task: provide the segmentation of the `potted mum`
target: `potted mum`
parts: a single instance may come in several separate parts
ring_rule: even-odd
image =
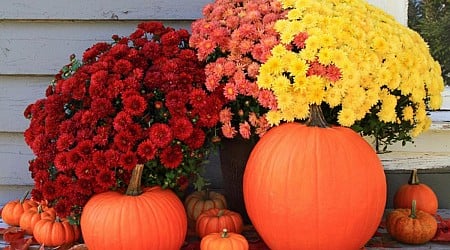
[[[376,150],[383,153],[388,145],[400,141],[403,145],[428,128],[431,122],[427,114],[428,109],[440,108],[443,84],[438,63],[431,58],[424,42],[418,34],[401,26],[380,10],[375,8],[375,14],[384,21],[379,24],[361,15],[353,18],[333,15],[321,15],[323,11],[333,12],[328,5],[341,5],[351,7],[361,5],[360,1],[338,1],[334,4],[310,1],[237,0],[231,1],[217,0],[203,7],[203,17],[193,23],[190,44],[197,49],[198,58],[206,63],[206,88],[210,91],[222,90],[226,102],[221,117],[222,152],[221,157],[226,193],[237,192],[234,196],[239,196],[239,191],[226,191],[240,185],[242,178],[241,173],[253,143],[246,151],[235,145],[236,151],[227,150],[229,139],[239,137],[255,141],[271,127],[287,122],[308,120],[311,103],[320,106],[327,123],[349,127],[362,135],[374,138]],[[237,180],[232,184],[227,184],[226,178]],[[240,152],[243,160],[235,160]],[[305,14],[306,8],[313,13]]]
[[[283,17],[284,13],[280,3],[276,1],[259,0],[249,1],[228,1],[218,0],[206,5],[203,9],[204,17],[193,22],[190,40],[190,45],[196,49],[199,60],[206,62],[205,71],[206,75],[205,86],[209,92],[220,91],[226,103],[220,112],[219,133],[221,138],[220,151],[220,159],[225,191],[230,209],[237,211],[243,216],[244,221],[249,222],[244,205],[242,193],[242,178],[248,156],[256,142],[266,133],[270,126],[266,118],[266,114],[269,109],[275,109],[277,104],[272,91],[259,89],[256,82],[260,65],[265,62],[270,55],[270,49],[279,43],[279,36],[273,28],[275,21]]]
[[[277,102],[276,108],[271,108],[266,115],[269,124],[277,127],[270,130],[256,145],[250,156],[244,176],[244,198],[254,225],[271,249],[360,249],[370,238],[378,226],[382,216],[386,199],[386,183],[383,168],[374,150],[349,128],[387,140],[407,140],[427,129],[431,122],[426,110],[438,109],[442,101],[441,93],[444,87],[439,64],[431,57],[427,45],[417,33],[396,22],[394,18],[363,0],[280,0],[281,6],[287,11],[286,17],[276,21],[274,27],[281,41],[271,49],[271,56],[260,66],[257,82],[259,88],[273,92]],[[343,228],[339,233],[323,230],[328,227]],[[298,233],[299,237],[285,237],[293,230]],[[377,133],[380,126],[385,134]],[[349,217],[356,220],[348,225]]]
[[[123,190],[128,184],[132,169],[138,164],[144,164],[142,182],[144,186],[158,185],[172,190],[181,195],[190,184],[199,189],[205,184],[201,174],[203,161],[209,152],[211,130],[219,120],[219,111],[222,106],[221,96],[216,92],[206,92],[204,88],[204,66],[197,60],[194,50],[188,47],[189,32],[185,30],[176,30],[156,22],[145,22],[138,25],[136,30],[127,37],[113,36],[113,43],[100,42],[85,51],[81,62],[72,55],[70,63],[62,68],[46,91],[46,97],[29,105],[25,112],[25,117],[31,120],[29,127],[25,132],[25,139],[35,155],[29,166],[35,185],[32,194],[35,200],[47,200],[61,217],[71,216],[77,222],[83,206],[92,195],[109,190]]]

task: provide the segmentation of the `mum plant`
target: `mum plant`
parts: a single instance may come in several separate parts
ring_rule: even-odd
[[[100,42],[85,51],[81,62],[72,55],[71,62],[60,71],[47,89],[45,98],[36,101],[25,110],[25,116],[31,120],[29,127],[25,132],[25,139],[36,157],[30,161],[29,168],[35,183],[33,198],[48,201],[56,210],[59,216],[78,216],[83,206],[92,195],[109,190],[121,190],[128,184],[132,169],[138,164],[145,164],[142,182],[145,186],[159,185],[181,193],[191,184],[200,189],[204,183],[201,173],[203,161],[208,153],[211,131],[218,121],[222,100],[218,92],[208,93],[203,89],[205,77],[203,65],[197,60],[195,52],[188,45],[189,33],[185,30],[176,30],[156,22],[145,22],[138,25],[136,30],[127,37],[113,36],[113,43]]]
[[[276,99],[271,91],[259,89],[256,82],[260,65],[270,56],[270,50],[279,43],[279,37],[273,26],[275,21],[285,16],[280,2],[264,0],[243,1],[218,0],[212,3],[208,3],[203,9],[204,17],[193,22],[192,27],[192,34],[190,38],[190,45],[197,49],[198,59],[207,63],[205,69],[206,75],[205,86],[210,92],[221,91],[225,100],[225,105],[220,112],[220,119],[221,135],[226,138],[232,138],[239,136],[245,139],[259,139],[270,127],[265,116],[266,112],[271,108],[276,108]]]
[[[198,49],[198,57],[208,62],[206,73],[208,89],[213,90],[218,86],[223,86],[224,94],[234,98],[228,98],[227,107],[241,107],[246,106],[236,91],[241,82],[256,82],[255,91],[259,106],[252,103],[268,121],[266,128],[285,122],[306,121],[310,114],[310,105],[320,106],[328,123],[349,127],[366,136],[372,136],[376,139],[378,151],[380,144],[388,145],[400,140],[404,144],[428,128],[431,122],[426,110],[439,108],[442,101],[443,82],[439,65],[430,55],[427,45],[417,33],[403,26],[383,11],[361,0],[282,0],[276,1],[244,0],[218,0],[204,8],[204,18],[193,24],[193,32],[190,43]],[[229,64],[243,70],[238,81],[225,70]],[[232,113],[242,121],[241,114],[235,108]]]

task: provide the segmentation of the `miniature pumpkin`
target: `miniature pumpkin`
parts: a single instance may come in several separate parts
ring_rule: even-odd
[[[66,244],[72,243],[78,240],[81,234],[79,226],[70,224],[70,222],[66,220],[62,220],[58,218],[53,220],[49,219],[43,219],[38,221],[35,225],[33,231],[33,235],[37,242],[44,246],[53,247],[60,246]]]
[[[1,215],[2,218],[5,223],[11,226],[19,226],[20,224],[20,219],[23,213],[29,209],[38,205],[36,201],[29,199],[25,198],[29,195],[27,191],[24,196],[21,199],[17,200],[10,201],[6,203],[2,210]]]
[[[395,239],[401,242],[411,244],[423,244],[431,240],[435,236],[437,229],[437,222],[435,218],[430,214],[424,211],[417,210],[416,206],[416,202],[414,199],[412,202],[411,209],[403,208],[396,209],[389,213],[387,217],[386,223],[386,227],[389,234]]]
[[[200,245],[200,250],[248,250],[249,246],[248,242],[245,237],[241,235],[236,233],[228,232],[227,229],[223,229],[223,231],[219,233],[213,233],[209,234],[202,238]]]
[[[137,165],[133,171],[129,186],[125,194],[111,191],[98,194],[93,196],[84,207],[81,216],[81,227],[84,240],[89,250],[143,249],[164,250],[180,249],[184,242],[187,232],[187,220],[185,211],[182,202],[174,192],[168,189],[163,189],[157,186],[141,190],[141,178],[144,165]]]
[[[349,128],[334,126],[328,128],[321,115],[320,106],[310,108],[312,119],[307,125],[296,123],[285,123],[272,128],[260,139],[251,153],[246,166],[243,182],[245,205],[253,225],[269,248],[274,249],[361,249],[371,237],[378,227],[385,209],[386,195],[386,180],[383,168],[376,152],[361,136]],[[331,230],[334,228],[345,228],[345,230]]]
[[[196,221],[197,217],[203,212],[209,209],[214,208],[226,209],[227,205],[225,197],[220,193],[208,190],[196,191],[188,195],[185,200],[184,205],[186,209],[187,215],[189,219]]]
[[[413,169],[411,173],[408,183],[403,185],[398,189],[394,195],[394,208],[411,208],[412,200],[416,200],[417,204],[417,209],[424,211],[433,215],[436,214],[438,207],[438,200],[436,195],[432,189],[426,184],[420,183],[417,172],[417,169]]]
[[[26,233],[31,235],[33,234],[33,230],[37,222],[43,219],[55,220],[56,218],[56,213],[54,209],[46,207],[46,205],[39,204],[37,207],[33,207],[23,213],[20,219],[19,225]]]
[[[213,208],[208,210],[201,213],[198,217],[196,221],[196,231],[199,237],[203,237],[211,233],[217,233],[221,232],[225,228],[229,231],[227,232],[241,233],[243,229],[243,221],[241,216],[239,213],[226,209]]]

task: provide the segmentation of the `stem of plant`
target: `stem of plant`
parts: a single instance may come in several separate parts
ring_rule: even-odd
[[[308,119],[305,124],[308,126],[314,126],[324,128],[329,127],[329,126],[324,116],[321,108],[320,105],[315,104],[311,104],[309,108],[310,112],[310,114]]]
[[[408,184],[412,185],[416,185],[420,184],[420,183],[417,172],[418,172],[417,169],[413,169],[410,176],[408,183]]]
[[[416,200],[412,200],[412,202],[411,213],[409,217],[413,219],[416,219],[417,218],[416,213]]]
[[[20,204],[23,204],[30,192],[31,191],[27,190],[24,195],[25,196],[21,197],[20,201],[19,199]]]
[[[222,233],[221,236],[223,238],[228,238],[228,233],[227,229],[224,228]]]
[[[141,194],[142,193],[141,186],[141,179],[144,166],[143,164],[137,164],[135,168],[133,169],[131,177],[130,182],[127,188],[126,195],[133,196],[137,196]]]

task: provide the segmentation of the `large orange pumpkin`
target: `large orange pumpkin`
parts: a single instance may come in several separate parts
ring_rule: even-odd
[[[7,202],[1,211],[1,216],[3,221],[7,224],[11,226],[19,226],[21,217],[24,212],[33,207],[37,207],[38,205],[39,204],[35,201],[30,199],[25,198],[29,195],[27,191],[24,196],[20,199]]]
[[[87,203],[84,207],[81,217],[81,227],[84,240],[89,250],[148,249],[159,250],[171,250],[180,249],[184,242],[187,231],[187,219],[183,204],[173,191],[156,186],[151,188],[146,188],[140,191],[140,180],[142,173],[143,165],[137,165],[132,174],[132,178],[126,194],[112,191],[94,195]]]
[[[394,195],[394,208],[407,208],[411,209],[412,200],[416,200],[417,204],[417,209],[421,210],[434,215],[437,211],[438,207],[438,200],[436,195],[432,189],[426,184],[420,183],[417,172],[417,169],[413,169],[411,173],[408,183],[401,186],[399,188]]]
[[[241,216],[239,213],[226,209],[221,209],[213,208],[208,210],[201,213],[198,217],[196,221],[196,231],[199,237],[203,237],[211,233],[220,233],[225,228],[229,231],[227,232],[241,233],[243,229],[243,221]]]
[[[249,158],[244,175],[244,196],[246,208],[254,226],[270,249],[347,249],[360,249],[373,235],[379,225],[384,211],[386,199],[386,183],[384,171],[376,152],[362,137],[349,128],[309,126],[297,123],[286,123],[271,129],[256,145]]]

